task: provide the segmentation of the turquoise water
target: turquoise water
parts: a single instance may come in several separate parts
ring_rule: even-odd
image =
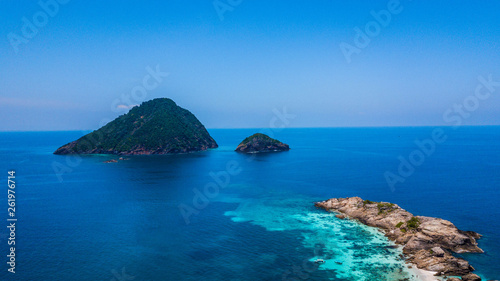
[[[399,257],[401,250],[392,246],[377,230],[349,221],[339,220],[333,215],[314,208],[313,202],[334,197],[360,196],[367,199],[393,202],[416,214],[439,217],[453,221],[460,229],[476,231],[484,235],[479,244],[487,253],[465,255],[479,274],[488,279],[500,279],[500,255],[500,212],[496,204],[500,196],[500,127],[465,127],[455,130],[444,128],[449,138],[404,182],[391,191],[384,178],[384,172],[398,169],[398,155],[408,156],[415,148],[414,140],[428,138],[434,128],[286,129],[275,134],[277,138],[289,144],[292,149],[288,152],[248,156],[232,152],[238,143],[257,130],[209,130],[220,146],[217,150],[185,155],[137,157],[115,163],[102,163],[111,156],[87,156],[79,158],[51,154],[57,147],[81,136],[86,132],[0,133],[0,163],[6,179],[8,169],[16,169],[17,180],[16,275],[7,272],[7,231],[0,232],[0,250],[4,260],[0,278],[11,280],[325,280],[397,280],[401,278],[414,278]],[[198,200],[198,209],[192,204],[197,190],[202,192],[208,184],[211,188],[207,200]],[[192,207],[195,211],[186,222],[179,209],[179,205]],[[217,182],[209,173],[215,174],[223,188],[213,189]],[[309,261],[323,258],[327,262],[319,266]],[[6,204],[0,214],[7,219]],[[55,173],[54,166],[63,173]]]

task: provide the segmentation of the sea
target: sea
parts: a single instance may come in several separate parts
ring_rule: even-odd
[[[393,202],[416,215],[437,217],[452,221],[459,229],[475,231],[483,235],[478,244],[486,253],[457,255],[468,260],[484,280],[500,280],[500,126],[478,127],[294,128],[268,130],[252,129],[210,129],[210,133],[219,144],[219,148],[202,152],[178,155],[117,157],[108,155],[66,156],[52,154],[58,147],[85,135],[87,131],[41,132],[0,132],[0,162],[2,182],[0,203],[0,280],[104,280],[109,281],[186,280],[421,280],[420,276],[401,257],[402,250],[377,230],[354,221],[337,219],[335,215],[316,208],[313,203],[331,198],[358,196],[367,200]],[[290,151],[276,153],[240,154],[233,151],[244,138],[261,130],[290,145]],[[8,171],[15,171],[15,197],[8,201]],[[10,241],[15,241],[15,264],[8,263],[12,258]],[[8,210],[8,202],[15,202],[13,217]],[[440,142],[432,140],[436,130],[441,131]],[[15,231],[8,228],[15,218]],[[324,263],[315,263],[315,259],[324,259]],[[112,158],[119,162],[104,163]],[[13,266],[15,273],[7,271]]]

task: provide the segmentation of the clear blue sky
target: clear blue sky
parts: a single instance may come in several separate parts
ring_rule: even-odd
[[[102,121],[112,119],[127,111],[120,108],[142,101],[138,99],[126,100],[134,88],[142,85],[148,66],[169,73],[154,89],[148,90],[144,100],[166,96],[192,112],[209,128],[267,127],[273,115],[273,109],[287,108],[288,113],[296,115],[289,126],[295,127],[390,126],[451,125],[443,120],[443,113],[455,104],[461,104],[478,86],[478,77],[492,75],[493,81],[500,81],[500,1],[400,1],[400,12],[391,16],[391,20],[370,38],[369,44],[353,55],[349,64],[340,47],[342,42],[355,46],[356,27],[363,29],[374,19],[370,12],[386,9],[390,1],[277,1],[245,0],[224,13],[222,19],[211,1],[82,1],[72,0],[44,19],[42,7],[35,1],[2,1],[0,12],[0,130],[68,130],[97,129]],[[468,125],[500,125],[500,87],[488,99],[482,100],[463,122]],[[33,24],[34,16],[40,26],[36,34],[26,33],[30,38],[23,35],[24,17]],[[12,44],[13,33],[24,41]],[[218,3],[238,4],[236,0],[222,0]]]

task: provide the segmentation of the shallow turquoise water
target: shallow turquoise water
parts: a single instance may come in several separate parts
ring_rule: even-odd
[[[313,202],[333,197],[360,196],[367,199],[391,201],[416,214],[440,217],[450,220],[462,229],[476,231],[484,235],[479,244],[487,254],[466,256],[478,273],[489,279],[499,279],[500,266],[494,261],[500,258],[500,213],[496,205],[499,198],[500,132],[499,127],[465,127],[458,130],[445,129],[449,137],[405,182],[392,191],[383,178],[384,171],[397,169],[399,155],[407,156],[416,147],[413,140],[428,138],[433,128],[288,129],[276,133],[277,138],[289,144],[293,150],[289,152],[251,156],[237,154],[232,151],[241,140],[257,130],[210,130],[212,135],[220,145],[220,149],[194,154],[169,156],[135,157],[116,163],[103,164],[110,156],[88,156],[80,158],[51,155],[57,147],[81,136],[80,132],[0,133],[0,162],[3,170],[16,169],[18,183],[17,274],[8,276],[6,263],[0,277],[17,280],[133,280],[194,280],[392,280],[411,276],[398,256],[400,251],[375,230],[353,222],[338,220],[333,215],[314,208]],[[220,174],[227,170],[228,163],[236,165],[241,171],[227,178],[219,177],[224,186],[190,216],[188,225],[179,210],[180,203],[194,208],[195,189],[202,191],[207,184],[217,183],[209,173]],[[0,251],[7,252],[5,236],[0,236]],[[318,258],[326,259],[326,263],[318,267],[309,261]],[[57,175],[53,166],[65,168],[63,174]]]

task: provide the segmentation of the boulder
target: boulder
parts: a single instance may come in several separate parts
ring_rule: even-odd
[[[443,249],[439,247],[435,247],[431,249],[431,254],[432,254],[437,257],[444,257],[445,253]]]
[[[462,276],[462,280],[465,281],[481,281],[481,279],[478,275],[471,273],[468,274],[464,276]]]

